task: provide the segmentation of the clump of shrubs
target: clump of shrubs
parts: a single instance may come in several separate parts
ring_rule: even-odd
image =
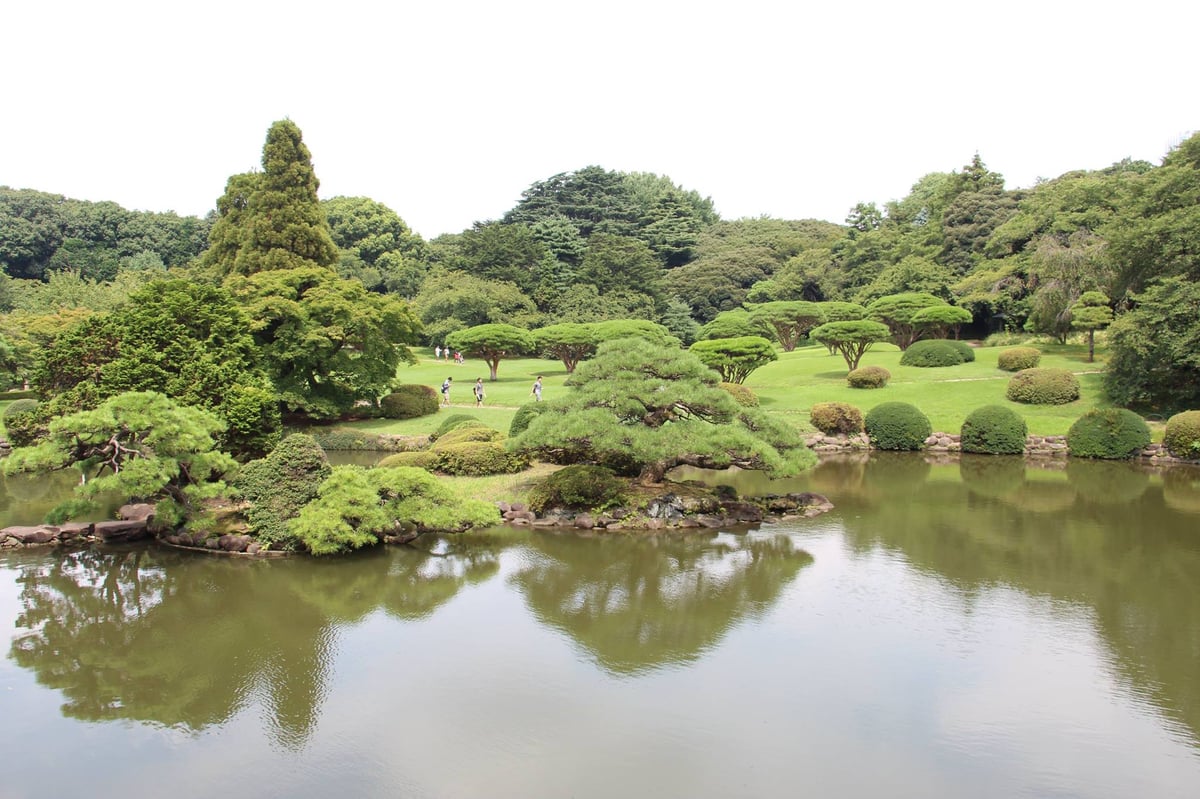
[[[1011,409],[1001,405],[990,405],[976,409],[967,416],[962,425],[960,440],[962,452],[989,454],[1023,454],[1028,433],[1025,419]]]
[[[431,387],[423,384],[402,384],[394,387],[393,392],[380,399],[380,416],[389,419],[410,419],[437,413],[439,409],[439,400],[437,392]]]
[[[848,386],[852,388],[874,389],[884,387],[890,379],[890,372],[883,367],[874,365],[857,368],[848,373],[847,378]]]
[[[451,430],[463,425],[472,424],[478,426],[483,424],[478,419],[468,414],[451,414],[439,424],[437,428],[430,436],[431,440],[435,440]]]
[[[518,436],[525,431],[533,420],[539,415],[545,411],[548,406],[544,403],[540,402],[531,402],[519,407],[515,413],[510,423],[510,427],[508,433],[510,438]]]
[[[439,435],[427,449],[416,452],[399,453],[382,460],[379,467],[412,466],[456,476],[479,476],[520,472],[529,465],[527,453],[507,450],[503,442],[506,436],[500,431],[486,426],[474,418],[464,416],[453,426]]]
[[[550,508],[599,511],[624,504],[627,482],[619,478],[609,469],[592,465],[572,465],[555,472],[533,487],[529,494],[529,507],[539,514]]]
[[[900,365],[919,367],[945,367],[957,365],[974,359],[973,350],[963,342],[956,342],[944,339],[928,339],[915,342],[906,349],[900,360]]]
[[[416,450],[396,453],[387,456],[375,464],[379,467],[394,467],[405,466],[433,470],[436,462],[436,454],[430,450]]]
[[[723,390],[730,394],[739,405],[743,407],[757,407],[759,404],[759,400],[752,390],[744,385],[735,383],[722,382],[717,385]]]
[[[998,356],[998,367],[1002,370],[1016,372],[1027,369],[1036,368],[1040,362],[1041,353],[1037,348],[1021,346],[1001,351]]]
[[[864,418],[861,410],[847,403],[837,402],[820,402],[814,404],[810,410],[810,421],[814,428],[827,435],[835,435],[839,434],[852,435],[862,432],[864,428]]]
[[[1067,450],[1072,456],[1089,458],[1116,459],[1129,458],[1150,444],[1151,438],[1149,427],[1141,416],[1127,409],[1109,408],[1089,410],[1073,424],[1067,434]]]
[[[922,449],[932,430],[931,422],[920,410],[911,404],[900,402],[885,402],[870,410],[865,417],[864,424],[865,430],[873,446],[882,450],[896,450],[905,451]]]
[[[299,549],[300,541],[288,528],[288,522],[297,516],[302,508],[317,496],[318,488],[332,472],[324,451],[312,436],[304,434],[292,434],[283,439],[265,458],[251,461],[242,466],[232,483],[233,487],[249,504],[245,514],[251,531],[259,541],[277,549]]]
[[[49,420],[48,408],[42,406],[38,401],[28,398],[23,398],[12,401],[3,412],[3,421],[8,440],[14,446],[29,446],[34,444],[47,433]]]
[[[1018,372],[1010,379],[1005,396],[1012,401],[1026,404],[1049,405],[1061,405],[1077,400],[1080,395],[1080,385],[1077,377],[1068,370],[1060,368],[1029,368]]]
[[[1183,412],[1170,417],[1166,424],[1163,442],[1169,452],[1176,457],[1187,459],[1195,459],[1200,458],[1200,411],[1194,410]]]

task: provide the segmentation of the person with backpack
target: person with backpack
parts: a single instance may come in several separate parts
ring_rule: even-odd
[[[450,390],[452,381],[452,377],[448,376],[441,386],[442,402],[441,404],[448,406],[450,403]]]
[[[485,394],[482,378],[478,378],[473,388],[474,395],[476,400],[476,407],[481,407]]]

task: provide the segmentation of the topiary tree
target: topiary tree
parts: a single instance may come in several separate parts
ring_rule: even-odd
[[[847,403],[837,402],[820,402],[814,404],[810,410],[810,422],[818,430],[828,435],[853,435],[864,431],[864,417],[862,411],[854,406]]]
[[[1094,341],[1095,331],[1111,324],[1113,320],[1113,314],[1108,297],[1099,291],[1089,291],[1082,294],[1070,308],[1072,328],[1086,331],[1088,340],[1088,362],[1094,362]]]
[[[458,331],[447,336],[445,343],[450,349],[463,352],[470,356],[483,359],[489,365],[490,381],[496,381],[498,365],[504,358],[511,357],[529,352],[534,348],[534,340],[528,331],[511,325],[497,323],[481,325]]]
[[[887,326],[881,323],[867,320],[828,322],[810,331],[810,338],[819,341],[843,356],[849,371],[857,369],[862,356],[876,343],[888,340],[890,332]]]
[[[955,366],[964,362],[964,353],[951,342],[943,339],[928,339],[915,342],[903,353],[900,359],[900,365],[926,368]]]
[[[300,541],[289,532],[287,525],[305,505],[316,497],[320,484],[330,475],[331,467],[324,451],[312,436],[304,434],[292,434],[283,439],[266,457],[247,463],[240,469],[232,483],[233,487],[250,504],[245,513],[252,534],[260,541],[275,549],[292,550],[300,548]]]
[[[873,389],[885,387],[891,376],[889,371],[883,367],[871,365],[855,369],[847,374],[847,383],[850,388]]]
[[[700,358],[703,363],[721,375],[722,381],[729,383],[740,384],[756,369],[778,359],[774,347],[767,339],[757,336],[746,336],[737,338],[701,340],[694,343],[689,350]]]
[[[1179,413],[1172,416],[1167,421],[1164,434],[1163,443],[1171,454],[1177,457],[1191,460],[1200,458],[1200,411],[1193,410]]]
[[[1040,361],[1041,352],[1034,347],[1013,347],[1000,352],[998,356],[998,366],[1001,370],[1016,372],[1037,367]]]
[[[932,432],[931,422],[920,410],[911,404],[900,402],[886,402],[872,408],[864,417],[864,428],[873,446],[879,449],[907,451],[922,449]]]
[[[722,312],[699,329],[699,340],[746,337],[751,336],[761,336],[765,337],[773,335],[773,330],[764,320],[753,318],[748,310],[742,309],[736,309]]]
[[[531,335],[535,349],[540,353],[561,360],[568,374],[573,373],[578,363],[594,353],[598,344],[598,333],[594,325],[579,323],[561,323],[534,330]]]
[[[1078,419],[1070,428],[1067,435],[1068,452],[1073,456],[1086,458],[1119,459],[1129,458],[1150,444],[1151,438],[1149,427],[1141,416],[1126,409],[1109,408],[1090,410]]]
[[[786,352],[791,352],[810,330],[826,321],[824,312],[818,303],[802,301],[777,301],[763,304],[750,309],[750,321],[766,324],[774,331],[776,339]]]
[[[1011,401],[1029,404],[1057,405],[1071,402],[1080,398],[1080,385],[1077,377],[1068,370],[1060,368],[1033,368],[1020,371],[1011,378],[1006,389],[1006,397]]]
[[[957,340],[961,326],[972,322],[972,314],[964,308],[942,304],[944,305],[932,305],[921,309],[912,315],[911,323],[920,331],[922,336],[945,338],[951,331]]]
[[[867,314],[869,318],[884,324],[889,328],[891,341],[904,351],[925,333],[926,328],[913,320],[916,314],[926,308],[948,305],[945,301],[931,294],[919,292],[909,292],[877,298],[867,306]]]
[[[1025,420],[1012,409],[998,405],[989,405],[973,410],[963,422],[960,438],[962,452],[988,454],[1024,454],[1028,432]]]
[[[567,384],[572,390],[565,398],[552,402],[513,443],[515,448],[529,450],[545,458],[571,463],[592,462],[638,473],[643,483],[659,483],[667,470],[681,463],[720,467],[735,464],[776,474],[793,474],[816,462],[796,430],[751,408],[742,408],[717,386],[718,376],[691,353],[665,348],[635,338],[603,343],[594,359],[582,364]]]

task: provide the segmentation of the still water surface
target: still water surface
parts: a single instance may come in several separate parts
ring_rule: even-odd
[[[715,797],[835,796],[840,797],[1194,797],[1200,795],[1200,472],[1149,475],[1125,464],[1080,464],[1049,472],[1004,459],[965,459],[961,465],[931,466],[914,456],[876,457],[865,463],[828,463],[784,488],[825,492],[838,509],[814,520],[719,533],[574,535],[500,529],[332,560],[230,561],[148,546],[0,554],[0,753],[0,797],[108,796]],[[42,498],[0,498],[6,524]],[[745,491],[761,489],[744,473],[730,477]]]

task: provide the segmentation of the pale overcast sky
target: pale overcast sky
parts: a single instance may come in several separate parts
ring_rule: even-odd
[[[118,203],[129,208],[201,215],[212,209],[229,175],[257,168],[268,125],[287,116],[298,124],[312,153],[323,196],[366,196],[387,204],[427,239],[503,215],[534,181],[589,165],[661,174],[712,199],[722,217],[822,218],[840,223],[854,202],[899,199],[925,173],[958,169],[976,152],[1014,188],[1073,169],[1103,167],[1126,156],[1157,162],[1190,131],[1200,128],[1196,89],[1199,4],[1182,0],[1135,2],[813,2],[612,0],[589,4],[558,0],[288,3],[216,0],[202,3],[11,1],[0,10],[4,71],[0,133],[0,184]]]

